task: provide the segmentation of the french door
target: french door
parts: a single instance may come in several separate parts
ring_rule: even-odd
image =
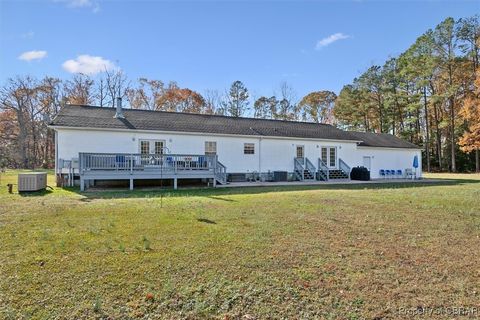
[[[139,150],[142,155],[161,154],[165,153],[164,152],[165,145],[165,141],[163,140],[140,140]]]
[[[164,152],[165,142],[164,140],[139,140],[139,150],[141,155],[140,158],[141,164],[145,166],[157,167],[163,165],[163,160],[161,156]]]
[[[320,157],[325,164],[330,168],[336,168],[337,166],[337,147],[332,147],[322,146],[321,149],[321,153]]]

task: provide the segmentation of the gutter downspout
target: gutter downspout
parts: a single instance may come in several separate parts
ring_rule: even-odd
[[[259,175],[261,178],[261,168],[262,170],[261,163],[261,145],[262,139],[260,136],[259,141],[259,157],[258,155],[259,167],[258,165],[259,169]]]
[[[54,134],[55,144],[54,142],[55,150],[55,178],[56,186],[59,187],[58,182],[58,131],[56,130],[54,130]]]

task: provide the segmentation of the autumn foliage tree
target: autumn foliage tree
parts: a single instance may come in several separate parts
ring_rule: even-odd
[[[476,158],[476,171],[480,172],[479,154],[480,148],[480,70],[477,70],[476,74],[476,78],[474,82],[474,89],[465,99],[464,103],[460,111],[460,114],[467,123],[467,128],[461,137],[459,141],[462,150],[468,153],[475,152]]]
[[[428,30],[415,41],[411,47],[397,57],[390,58],[382,65],[372,66],[342,89],[336,101],[334,111],[338,125],[347,129],[391,133],[408,140],[422,147],[424,151],[426,169],[457,171],[472,170],[472,156],[463,154],[464,147],[458,141],[466,142],[462,136],[465,131],[474,133],[474,110],[465,107],[467,99],[475,99],[472,95],[474,75],[479,66],[480,54],[479,44],[480,26],[478,15],[456,20],[448,17],[433,29]]]
[[[205,113],[205,109],[206,105],[204,98],[198,93],[187,88],[179,88],[176,83],[171,83],[162,95],[158,97],[157,104],[159,107],[156,109],[158,110],[179,112],[198,113]]]
[[[447,18],[434,28],[425,32],[404,52],[397,56],[391,57],[382,65],[373,65],[342,88],[337,97],[333,91],[317,90],[306,95],[298,102],[294,91],[285,81],[271,94],[262,96],[255,100],[250,111],[251,95],[242,81],[234,81],[226,91],[206,90],[203,95],[191,89],[180,87],[177,83],[145,78],[130,81],[121,69],[107,70],[94,77],[77,74],[68,79],[46,77],[42,79],[26,76],[18,76],[7,80],[0,88],[0,166],[25,167],[52,166],[54,155],[54,134],[46,125],[64,104],[89,104],[113,108],[117,97],[126,98],[124,106],[137,109],[216,114],[238,117],[245,116],[268,119],[309,121],[313,122],[330,123],[347,130],[390,133],[412,142],[423,148],[425,170],[472,171],[476,162],[476,170],[480,171],[479,154],[480,116],[479,105],[480,25],[478,15],[457,20]]]
[[[337,97],[335,93],[330,91],[317,91],[309,94],[303,97],[298,106],[303,110],[302,115],[305,121],[307,120],[319,123],[326,123],[333,124],[334,122],[333,108]]]

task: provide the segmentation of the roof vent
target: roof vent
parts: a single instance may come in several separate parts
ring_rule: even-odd
[[[116,103],[116,112],[114,116],[114,118],[119,118],[124,119],[125,117],[123,113],[122,104],[122,98],[120,97],[118,97]]]

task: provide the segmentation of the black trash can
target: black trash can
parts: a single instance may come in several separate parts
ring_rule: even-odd
[[[362,179],[364,181],[369,181],[370,179],[370,171],[366,168],[364,168]]]
[[[352,168],[350,176],[351,180],[355,180],[368,181],[370,180],[370,171],[365,167],[355,167],[353,168]]]
[[[288,181],[288,172],[286,171],[275,171],[273,172],[274,176],[274,180],[275,182]]]
[[[353,167],[351,170],[350,175],[350,179],[353,180],[358,180],[359,176],[359,167]]]

